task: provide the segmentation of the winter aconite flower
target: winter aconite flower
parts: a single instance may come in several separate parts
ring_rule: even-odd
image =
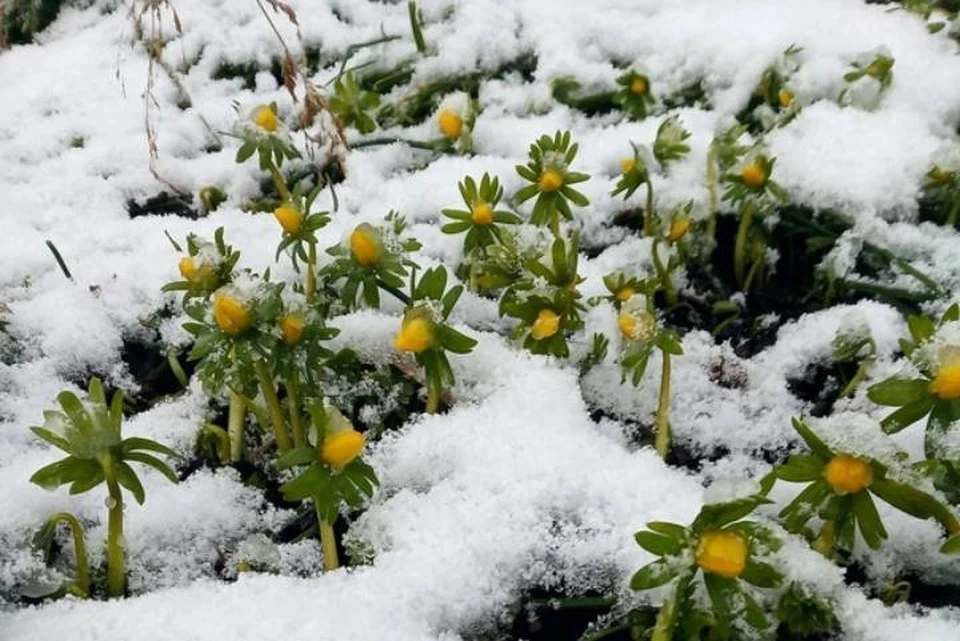
[[[714,574],[729,579],[737,578],[745,570],[748,553],[748,547],[746,541],[737,533],[729,531],[711,531],[703,534],[700,538],[696,553],[696,563],[704,572]]]
[[[560,326],[560,316],[554,311],[548,308],[544,308],[538,314],[531,328],[530,333],[531,337],[537,340],[543,340],[556,334]]]
[[[282,338],[287,345],[293,345],[299,342],[304,330],[305,324],[305,320],[302,315],[291,313],[283,316],[279,322]]]
[[[274,215],[285,232],[289,234],[295,234],[300,231],[303,221],[303,213],[297,208],[289,204],[285,204],[274,210]]]
[[[493,210],[489,204],[481,201],[474,204],[471,208],[471,219],[475,225],[488,226],[494,221]]]
[[[418,354],[430,348],[434,342],[434,327],[430,319],[423,315],[414,315],[404,319],[400,330],[394,340],[394,345],[397,350],[410,352]]]
[[[541,174],[538,183],[540,191],[544,193],[550,193],[555,192],[563,186],[564,182],[563,175],[555,169],[549,168]]]
[[[350,237],[350,245],[352,254],[355,260],[361,265],[365,267],[370,267],[376,264],[379,260],[383,253],[383,247],[379,232],[373,227],[367,223],[362,223],[355,228]]]
[[[219,328],[225,333],[231,336],[237,336],[250,327],[251,319],[249,311],[245,305],[235,297],[226,293],[220,293],[214,299],[213,308],[214,318]]]
[[[321,450],[321,457],[323,461],[336,468],[343,468],[355,460],[362,451],[365,445],[365,436],[353,429],[347,429],[326,436],[323,442]]]
[[[795,100],[795,94],[791,91],[785,88],[781,88],[777,95],[779,104],[782,109],[786,109],[790,107],[794,104]]]
[[[929,385],[929,391],[944,400],[952,400],[960,398],[960,356],[940,366]]]
[[[617,291],[615,295],[616,299],[621,302],[625,302],[631,299],[636,293],[635,289],[631,287],[627,286]]]
[[[868,462],[846,454],[838,454],[829,461],[824,469],[824,476],[827,482],[835,493],[841,495],[858,493],[870,485],[873,480],[873,472],[872,467]]]
[[[260,105],[254,109],[251,119],[256,125],[267,132],[274,133],[278,129],[279,121],[274,107],[270,105]]]
[[[656,327],[656,319],[649,311],[642,311],[638,313],[627,311],[622,311],[618,317],[618,326],[624,339],[632,341],[635,340],[649,340],[654,334]]]
[[[649,83],[646,77],[638,74],[630,83],[630,89],[632,93],[639,95],[645,95],[649,90]]]
[[[683,216],[676,219],[672,222],[667,237],[667,242],[674,243],[682,239],[688,232],[691,226],[691,220],[687,217]]]
[[[751,162],[743,167],[741,171],[741,177],[745,186],[755,189],[763,188],[769,176],[764,167],[759,162]]]
[[[459,113],[452,109],[444,109],[437,115],[437,122],[440,132],[446,137],[454,140],[460,138],[463,132],[463,119]]]

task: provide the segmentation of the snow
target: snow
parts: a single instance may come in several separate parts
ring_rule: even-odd
[[[154,319],[166,345],[184,346],[183,317],[153,319],[179,299],[159,289],[177,276],[178,255],[164,235],[211,237],[219,226],[252,270],[292,279],[290,267],[272,264],[277,228],[274,217],[241,211],[261,179],[253,164],[234,165],[236,112],[276,100],[281,118],[293,123],[295,106],[269,73],[257,73],[254,91],[211,75],[223,62],[267,64],[281,49],[255,2],[178,2],[181,36],[165,12],[166,60],[179,69],[193,106],[179,111],[175,89],[160,71],[150,118],[158,137],[157,175],[190,193],[217,184],[230,198],[217,212],[199,220],[152,216],[130,219],[124,205],[168,189],[150,171],[142,105],[148,58],[133,38],[126,5],[100,0],[85,8],[67,8],[36,44],[0,51],[0,303],[10,308],[7,330],[18,346],[14,357],[0,362],[0,637],[7,641],[213,639],[453,640],[491,633],[526,591],[540,587],[626,591],[626,580],[650,558],[631,538],[651,519],[689,523],[703,502],[742,493],[770,468],[763,457],[798,445],[789,419],[811,409],[787,385],[811,364],[826,362],[838,331],[865,324],[877,345],[877,359],[854,398],[838,401],[833,418],[811,422],[829,441],[865,435],[885,412],[864,397],[867,385],[912,367],[896,353],[906,325],[897,310],[876,301],[837,306],[781,324],[774,345],[747,359],[700,329],[683,336],[684,356],[674,358],[671,421],[677,446],[710,457],[696,473],[665,465],[635,437],[654,420],[660,360],[655,354],[638,389],[620,379],[615,309],[604,303],[590,310],[585,334],[572,338],[572,352],[584,353],[595,330],[611,337],[611,355],[580,380],[576,368],[554,359],[530,356],[508,341],[494,302],[465,293],[451,320],[480,343],[473,354],[451,359],[458,380],[449,414],[415,418],[371,446],[370,458],[383,487],[348,531],[348,546],[373,552],[372,563],[320,577],[319,549],[311,540],[265,547],[257,536],[277,530],[294,517],[228,470],[201,470],[177,486],[148,469],[142,475],[148,501],[125,507],[131,598],[112,602],[60,601],[18,610],[6,602],[45,568],[27,541],[50,514],[69,509],[85,524],[94,564],[105,534],[103,495],[43,491],[27,479],[56,455],[29,432],[64,387],[77,391],[93,373],[132,392],[136,383],[119,358],[125,340],[147,335]],[[651,145],[664,113],[634,124],[610,115],[590,119],[551,100],[550,81],[572,75],[587,89],[610,86],[628,61],[650,76],[654,95],[664,96],[702,78],[713,109],[678,109],[692,152],[653,177],[659,210],[693,199],[703,214],[706,146],[746,102],[761,75],[791,44],[802,48],[791,83],[804,107],[796,119],[766,136],[776,179],[800,205],[844,211],[855,224],[829,258],[839,274],[853,265],[845,251],[871,242],[906,257],[951,294],[929,307],[935,313],[960,296],[960,246],[955,232],[916,221],[918,191],[931,164],[955,147],[960,116],[960,61],[946,31],[931,36],[918,16],[852,0],[603,0],[592,3],[476,0],[422,0],[429,57],[419,57],[411,41],[405,3],[291,0],[304,41],[331,61],[351,44],[395,33],[404,37],[362,51],[355,60],[414,61],[414,86],[447,74],[493,71],[529,53],[538,60],[532,83],[514,74],[482,82],[471,157],[445,156],[423,167],[424,154],[397,144],[352,151],[346,157],[347,180],[336,188],[340,209],[320,235],[321,248],[341,242],[358,222],[378,223],[389,209],[401,211],[423,248],[416,257],[421,266],[461,261],[460,238],[439,233],[440,209],[461,206],[456,184],[466,175],[498,175],[508,197],[523,183],[512,167],[525,162],[529,144],[542,134],[569,127],[581,148],[572,167],[593,177],[579,186],[592,204],[573,213],[586,246],[613,245],[591,260],[581,256],[584,297],[607,295],[601,277],[615,270],[640,277],[651,272],[650,243],[605,225],[624,204],[609,195],[631,143]],[[834,597],[847,639],[932,641],[960,637],[960,610],[887,608],[844,581],[840,569],[788,536],[782,556],[788,575]],[[960,565],[939,555],[940,530],[877,503],[891,538],[880,554],[857,550],[870,580],[878,585],[908,570],[934,582],[957,582]],[[196,381],[185,391],[128,419],[124,433],[158,439],[188,459],[198,430],[216,411]],[[381,311],[362,311],[331,320],[342,332],[332,346],[351,348],[371,363],[397,362],[391,347],[402,307],[388,300]],[[894,81],[871,112],[835,103],[852,60],[882,44],[895,56]],[[869,447],[886,457],[896,446],[916,459],[923,451],[919,425]],[[240,572],[235,583],[222,581],[244,555],[262,555],[279,574]],[[417,140],[437,136],[434,120],[390,133]],[[273,20],[289,46],[298,52],[297,29],[275,14]],[[53,240],[74,276],[68,281],[43,245]],[[450,94],[445,105],[466,109],[464,95]],[[319,86],[334,78],[334,66],[317,72]],[[903,274],[892,285],[916,288],[916,280]],[[790,497],[777,486],[777,509]],[[317,203],[332,209],[329,191]]]

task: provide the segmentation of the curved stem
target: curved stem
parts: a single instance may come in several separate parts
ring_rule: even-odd
[[[670,432],[668,416],[669,408],[670,392],[671,361],[669,352],[661,350],[662,360],[661,378],[656,421],[655,449],[661,458],[666,459],[670,444]]]
[[[839,394],[838,398],[852,397],[860,383],[863,381],[866,376],[869,366],[873,363],[873,359],[869,357],[861,361],[854,375]]]
[[[288,408],[290,417],[294,446],[299,447],[307,446],[306,433],[301,419],[300,410],[300,386],[299,377],[295,371],[286,380]]]
[[[112,454],[104,454],[100,460],[109,494],[108,503],[107,563],[107,597],[123,597],[125,590],[125,563],[123,533],[123,499],[117,477]]]
[[[653,218],[654,214],[653,185],[648,173],[645,183],[647,188],[646,199],[646,205],[644,211],[643,231],[645,236],[653,236]]]
[[[747,202],[741,212],[738,229],[735,242],[734,255],[734,272],[737,283],[742,289],[745,282],[746,272],[747,242],[755,208],[753,202]]]
[[[170,350],[167,355],[167,361],[170,368],[175,377],[182,387],[185,388],[189,387],[189,379],[182,367],[179,361],[177,350]]]
[[[305,292],[306,300],[308,304],[312,303],[315,297],[317,287],[316,272],[317,254],[316,243],[313,239],[308,242],[308,253],[307,268],[305,278]]]
[[[76,562],[76,578],[74,585],[79,597],[88,598],[90,594],[90,572],[83,529],[78,520],[71,514],[66,511],[52,515],[48,521],[52,526],[61,521],[65,522],[71,530]]]
[[[268,168],[276,188],[283,202],[291,202],[291,194],[282,175],[276,165],[271,161],[269,164]]]
[[[246,405],[242,396],[231,390],[229,400],[228,428],[229,446],[229,462],[237,462],[241,460],[243,456],[244,446],[244,430],[246,411]]]
[[[317,515],[323,560],[324,570],[329,571],[335,570],[340,567],[336,543],[335,533],[332,525],[323,520],[318,510]]]
[[[660,257],[658,249],[660,242],[660,238],[655,238],[652,247],[652,257],[656,273],[660,280],[664,293],[667,305],[672,307],[677,304],[678,300],[677,291],[673,284],[669,271]]]
[[[379,288],[389,293],[409,307],[412,302],[410,297],[400,290],[386,283],[382,280],[378,278],[377,283]]]
[[[261,358],[253,362],[263,396],[270,414],[270,418],[279,450],[282,454],[292,448],[292,442],[286,428],[283,411],[276,393],[272,376],[268,370],[265,362]]]

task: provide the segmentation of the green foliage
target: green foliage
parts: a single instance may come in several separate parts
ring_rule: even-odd
[[[621,87],[614,95],[613,99],[627,115],[631,120],[642,120],[646,118],[655,102],[651,89],[649,76],[631,69],[617,78],[617,84]]]
[[[478,186],[475,180],[468,175],[458,186],[467,210],[445,209],[441,212],[446,217],[454,220],[440,228],[446,234],[457,234],[465,232],[463,249],[465,256],[476,250],[485,256],[489,246],[495,243],[503,244],[503,237],[500,225],[515,225],[521,222],[520,217],[509,211],[495,209],[503,194],[503,189],[496,177],[492,178],[485,172]]]
[[[549,224],[555,235],[558,234],[560,216],[568,220],[573,219],[570,203],[580,207],[586,207],[590,202],[584,195],[570,186],[590,179],[588,174],[569,171],[569,167],[575,158],[580,145],[571,142],[571,135],[569,131],[563,132],[557,131],[552,139],[545,134],[530,147],[528,165],[517,165],[516,170],[521,177],[531,183],[518,191],[514,197],[515,202],[519,204],[536,197],[530,220],[532,224],[540,226]]]
[[[653,148],[654,156],[661,166],[665,167],[671,162],[682,158],[690,152],[690,147],[685,141],[690,138],[690,132],[683,128],[678,115],[674,115],[665,119],[658,128]]]
[[[369,113],[380,105],[380,95],[374,92],[363,90],[353,72],[347,72],[338,78],[334,84],[334,93],[328,103],[330,109],[340,120],[343,126],[353,126],[362,134],[372,133],[377,126],[374,116]]]

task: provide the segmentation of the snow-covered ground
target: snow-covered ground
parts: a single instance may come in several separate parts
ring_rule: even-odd
[[[703,485],[767,471],[759,453],[795,443],[789,419],[809,408],[786,385],[808,365],[828,358],[839,327],[866,322],[878,346],[875,381],[907,367],[893,357],[906,325],[895,309],[875,301],[835,307],[783,325],[773,346],[745,360],[701,330],[684,336],[685,355],[675,360],[671,419],[677,441],[695,450],[730,450],[695,474],[664,465],[651,450],[631,447],[627,426],[611,419],[592,421],[587,401],[646,422],[656,408],[654,374],[638,389],[623,383],[613,358],[581,379],[573,365],[528,354],[497,333],[496,303],[465,294],[453,319],[480,341],[474,353],[454,359],[456,406],[446,415],[419,418],[373,445],[370,458],[384,484],[348,535],[377,551],[374,564],[320,577],[318,547],[310,541],[281,546],[280,574],[243,574],[235,584],[216,580],[215,561],[256,533],[273,531],[290,518],[229,470],[201,470],[176,487],[145,471],[146,504],[125,510],[131,598],[107,603],[66,599],[36,608],[4,610],[3,600],[45,570],[27,544],[34,531],[54,511],[75,511],[86,524],[95,560],[105,533],[103,494],[46,493],[27,479],[56,455],[30,433],[60,390],[97,372],[126,387],[134,383],[119,358],[123,340],[143,334],[142,321],[174,299],[159,288],[177,276],[178,255],[165,236],[207,235],[221,225],[247,265],[259,271],[272,265],[278,226],[272,216],[244,214],[238,205],[258,192],[255,167],[235,164],[236,141],[222,136],[223,152],[205,153],[215,134],[233,128],[235,100],[244,108],[275,100],[291,122],[294,105],[268,72],[257,74],[255,92],[210,76],[221,62],[270,61],[280,46],[253,0],[176,2],[183,35],[166,23],[168,61],[192,63],[182,80],[194,106],[179,111],[176,92],[160,72],[156,89],[157,173],[191,193],[217,183],[231,198],[207,218],[129,217],[124,203],[165,189],[151,173],[143,121],[148,59],[133,38],[126,6],[102,0],[85,9],[68,8],[35,44],[0,51],[0,301],[10,309],[8,331],[19,348],[0,368],[0,634],[3,641],[221,639],[453,640],[494,627],[527,589],[560,585],[570,592],[625,583],[649,557],[631,538],[649,520],[688,522],[703,503]],[[960,240],[954,231],[915,222],[919,188],[936,152],[957,142],[960,119],[960,58],[946,31],[930,35],[920,17],[855,0],[633,0],[561,1],[422,0],[425,37],[440,55],[416,58],[405,5],[358,0],[294,1],[304,41],[330,55],[385,33],[405,36],[365,53],[388,61],[415,58],[414,84],[448,73],[495,69],[527,53],[539,60],[532,84],[512,75],[482,84],[472,157],[444,156],[420,170],[408,171],[418,153],[399,145],[350,151],[336,215],[320,236],[322,248],[337,243],[360,221],[378,222],[391,208],[402,212],[422,246],[420,264],[459,261],[461,239],[439,233],[440,209],[459,205],[458,179],[496,173],[510,195],[522,184],[514,169],[538,135],[569,128],[580,145],[576,168],[593,176],[582,187],[592,206],[575,211],[576,225],[597,242],[620,238],[604,225],[620,205],[609,194],[632,141],[650,143],[662,116],[629,123],[614,115],[589,119],[551,100],[550,80],[572,74],[586,86],[612,84],[618,73],[611,60],[642,62],[657,93],[667,94],[701,77],[714,109],[680,109],[693,152],[656,183],[659,205],[706,200],[704,155],[714,132],[744,105],[763,71],[790,45],[802,46],[802,65],[792,82],[806,106],[794,122],[768,135],[777,180],[797,203],[842,209],[856,217],[855,232],[906,252],[956,300],[960,292]],[[799,541],[788,540],[783,557],[789,574],[834,597],[847,640],[939,641],[960,638],[960,609],[888,608],[843,582],[842,572]],[[939,529],[880,506],[891,537],[880,553],[860,555],[873,581],[882,582],[905,568],[956,585],[960,561],[938,554]],[[209,404],[197,386],[128,420],[126,433],[150,436],[188,456]],[[893,83],[874,112],[835,104],[851,59],[882,44],[896,57]],[[389,301],[382,310],[335,318],[340,346],[350,345],[371,361],[388,361],[401,308]],[[649,242],[629,239],[583,264],[585,298],[604,293],[601,277],[613,270],[649,265]],[[827,435],[884,414],[860,390],[854,398],[836,403],[837,416],[811,424]],[[601,330],[619,342],[612,306],[591,311],[586,335]],[[711,377],[717,363],[742,372],[743,386],[721,387]],[[919,425],[895,437],[912,456],[923,456]],[[43,244],[49,238],[59,248],[75,280],[67,281]],[[161,328],[171,345],[187,341],[175,317]],[[275,22],[291,46],[299,46],[292,26],[279,16]],[[410,138],[433,137],[432,121],[403,133]],[[322,85],[336,70],[328,68],[315,79]]]

